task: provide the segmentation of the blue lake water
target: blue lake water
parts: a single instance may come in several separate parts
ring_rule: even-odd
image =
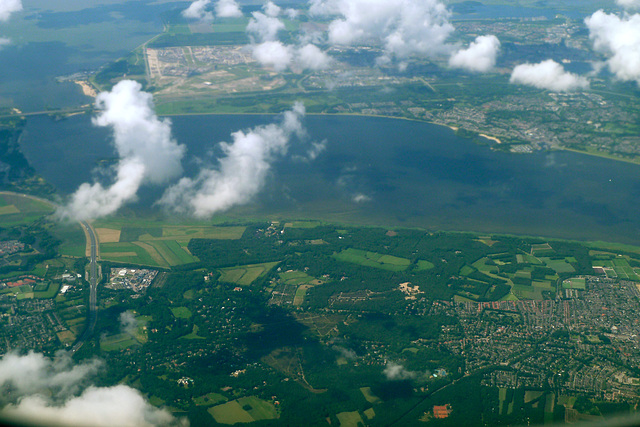
[[[294,141],[287,156],[276,161],[261,193],[252,204],[232,210],[231,214],[254,215],[280,215],[291,218],[314,218],[359,223],[489,232],[516,233],[580,239],[598,239],[638,244],[640,238],[640,166],[568,152],[553,152],[519,155],[498,152],[457,137],[447,128],[424,123],[367,117],[325,116],[307,116],[305,120],[309,141]],[[114,156],[108,130],[92,127],[89,116],[76,116],[59,122],[43,116],[30,118],[22,142],[23,151],[37,170],[64,193],[70,193],[82,182],[92,179],[91,170],[98,160]],[[216,142],[230,140],[230,132],[270,122],[275,118],[266,116],[249,116],[204,115],[172,117],[174,137],[189,148],[184,163],[186,174],[196,174],[200,160],[215,162]],[[305,153],[310,141],[327,140],[327,149],[313,163],[295,160],[295,155]],[[149,207],[163,189],[147,188],[142,192],[140,204]]]

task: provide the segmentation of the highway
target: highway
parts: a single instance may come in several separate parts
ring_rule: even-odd
[[[97,320],[97,267],[97,259],[98,241],[95,232],[89,223],[83,220],[79,224],[85,229],[90,241],[91,246],[90,253],[90,276],[89,280],[90,286],[90,301],[88,318],[86,327],[82,334],[74,345],[71,350],[73,354],[80,349],[93,333]],[[42,198],[25,194],[6,191],[1,191],[0,194],[5,194],[33,199],[49,204],[54,208],[60,207],[55,202]]]
[[[86,327],[82,334],[72,348],[72,353],[77,352],[93,333],[97,320],[97,239],[94,230],[85,220],[79,222],[85,230],[90,239],[91,248],[90,255],[90,275],[89,279],[90,287],[89,310]]]

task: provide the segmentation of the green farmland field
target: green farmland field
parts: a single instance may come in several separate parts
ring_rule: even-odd
[[[220,281],[237,284],[243,286],[247,286],[254,282],[254,281],[268,272],[278,264],[278,262],[269,262],[271,263],[254,264],[220,269],[221,275]]]
[[[248,423],[256,421],[274,419],[278,418],[278,414],[276,409],[271,403],[253,396],[245,397],[212,407],[208,411],[218,423],[227,424],[244,423]]]
[[[17,225],[32,223],[43,216],[50,214],[54,211],[54,207],[51,203],[35,199],[28,196],[24,196],[10,193],[0,193],[0,227],[9,227]]]
[[[341,261],[392,271],[403,271],[407,269],[410,264],[410,260],[403,258],[366,251],[352,248],[348,248],[337,254],[333,257]]]
[[[172,307],[170,309],[173,314],[176,318],[183,319],[188,319],[188,318],[192,317],[192,312],[186,307]]]
[[[104,230],[109,234],[116,236],[114,241],[101,241],[100,246],[101,258],[110,261],[143,265],[155,267],[171,267],[200,261],[188,251],[187,246],[192,238],[229,240],[240,238],[247,227],[242,226],[210,226],[189,224],[183,225],[173,225],[155,221],[139,222],[133,221],[129,223],[118,220],[98,220],[94,225],[97,229]],[[68,250],[74,254],[80,253],[80,245],[76,245]]]

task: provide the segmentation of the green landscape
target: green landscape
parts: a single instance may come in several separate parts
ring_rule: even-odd
[[[447,426],[631,424],[640,417],[640,250],[637,200],[640,157],[640,42],[638,2],[496,0],[447,2],[334,0],[267,2],[139,0],[0,2],[0,390],[0,421],[27,423],[93,424],[211,426]],[[518,79],[516,68],[537,70]],[[221,17],[223,3],[238,8]]]

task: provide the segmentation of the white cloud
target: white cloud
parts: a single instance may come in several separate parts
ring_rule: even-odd
[[[207,10],[208,5],[211,3],[211,0],[194,0],[189,7],[182,12],[183,17],[191,19],[209,21],[213,21],[214,17],[212,12]]]
[[[69,204],[58,212],[60,216],[75,219],[88,219],[107,215],[116,211],[124,204],[135,199],[139,187],[144,183],[161,184],[182,174],[181,160],[184,154],[185,147],[176,143],[171,136],[170,120],[160,120],[154,112],[151,94],[141,91],[141,85],[135,81],[125,80],[115,85],[111,92],[101,92],[96,99],[96,106],[103,111],[93,120],[94,125],[112,127],[114,132],[114,144],[120,159],[115,169],[116,175],[114,183],[106,189],[99,183],[83,183],[71,197]]]
[[[10,17],[12,13],[18,12],[24,10],[22,5],[21,0],[0,0],[0,21],[7,21]]]
[[[127,333],[131,335],[137,332],[138,323],[133,312],[128,310],[121,313],[119,317],[120,325],[121,329],[123,333]]]
[[[285,29],[285,24],[276,17],[267,15],[261,12],[253,12],[246,29],[247,32],[257,37],[259,42],[272,41],[276,41],[278,32]]]
[[[406,370],[402,365],[391,362],[388,362],[383,372],[386,378],[391,381],[405,380],[409,379],[413,379],[417,377],[417,373],[415,372]]]
[[[626,9],[640,9],[640,0],[616,0],[616,3]]]
[[[261,190],[273,159],[286,153],[290,139],[294,133],[301,136],[304,132],[301,121],[305,113],[304,105],[296,103],[291,111],[287,111],[284,115],[282,123],[256,127],[246,132],[238,131],[232,134],[233,142],[220,144],[225,156],[219,160],[217,168],[203,169],[195,179],[183,178],[177,184],[166,191],[159,204],[178,212],[188,212],[200,217],[208,217],[217,212],[226,210],[236,205],[247,203]]]
[[[257,62],[278,72],[282,72],[288,68],[293,68],[297,70],[320,70],[328,68],[332,62],[330,57],[316,46],[310,43],[294,45],[288,45],[278,40],[278,32],[285,29],[285,25],[278,17],[283,10],[272,2],[267,2],[263,7],[264,13],[254,11],[245,31],[251,35],[252,43],[252,55]]]
[[[11,39],[4,37],[0,37],[0,49],[1,49],[5,46],[11,43]]]
[[[287,8],[286,10],[285,8],[284,14],[291,20],[292,20],[296,19],[299,15],[300,14],[298,10],[291,8]]]
[[[57,353],[53,359],[46,358],[42,354],[31,351],[26,355],[19,355],[15,353],[7,353],[0,360],[0,389],[8,387],[19,395],[42,393],[48,390],[52,390],[61,395],[67,395],[75,393],[83,382],[91,375],[95,373],[102,364],[95,359],[88,362],[74,366],[70,354],[63,351]]]
[[[233,18],[242,17],[243,15],[240,8],[238,3],[234,0],[218,0],[215,6],[216,16],[223,18]]]
[[[0,361],[0,387],[2,399],[6,406],[0,410],[2,417],[11,419],[21,423],[27,422],[40,425],[75,426],[155,426],[186,425],[182,420],[176,420],[169,412],[155,408],[146,401],[139,391],[124,385],[102,388],[92,386],[85,388],[87,382],[103,363],[95,359],[75,366],[69,352],[60,351],[51,359],[33,351],[23,356],[13,353],[5,354]]]
[[[496,58],[500,48],[500,41],[496,36],[492,35],[486,36],[478,36],[470,45],[467,49],[462,49],[454,53],[449,60],[449,66],[456,68],[461,68],[475,72],[486,72],[491,70],[495,66]]]
[[[553,60],[547,60],[537,64],[531,64],[527,63],[516,66],[512,72],[510,80],[511,83],[528,85],[543,89],[554,91],[570,91],[580,89],[585,89],[589,87],[589,83],[587,79],[572,73],[566,72],[562,66]]]
[[[593,42],[594,49],[608,56],[606,63],[610,71],[619,79],[623,81],[636,81],[640,86],[640,14],[625,14],[622,18],[612,14],[607,14],[600,9],[591,16],[586,18],[585,22],[590,32],[590,37]]]
[[[307,152],[307,158],[310,162],[311,161],[315,160],[320,154],[326,150],[327,144],[327,140],[324,140],[320,142],[313,142],[311,147]]]
[[[147,402],[139,391],[124,385],[118,385],[111,387],[89,387],[79,396],[70,398],[59,406],[40,395],[27,396],[19,400],[18,404],[11,404],[2,409],[2,414],[21,421],[42,425],[77,426],[105,426],[140,427],[182,425],[187,425],[184,421],[176,420],[168,411],[155,408]]]
[[[263,6],[263,10],[264,10],[266,15],[272,17],[276,17],[280,15],[281,9],[281,8],[271,1],[269,1]]]
[[[303,69],[320,70],[326,69],[331,65],[332,61],[328,55],[316,46],[312,44],[307,44],[297,49],[296,54],[296,62],[297,66]]]
[[[366,195],[362,193],[358,193],[353,196],[352,200],[357,203],[363,203],[368,202],[372,200],[371,197]]]
[[[419,54],[431,57],[447,53],[451,50],[451,46],[446,45],[446,40],[455,28],[447,21],[450,15],[445,5],[438,0],[311,0],[310,13],[320,15],[335,15],[339,16],[330,23],[328,33],[329,42],[333,44],[343,44],[347,45],[370,42],[381,42],[385,50],[386,59],[396,58],[403,59],[413,54]]]
[[[316,46],[311,44],[307,44],[301,47],[286,45],[279,41],[267,41],[252,46],[252,54],[255,60],[265,67],[273,68],[276,72],[281,72],[289,68],[294,68],[298,70],[303,70],[307,69],[316,70],[322,70],[328,68],[332,62],[330,57]]]
[[[291,65],[293,58],[293,49],[279,41],[266,41],[264,42],[253,46],[252,51],[254,59],[264,66],[272,68],[276,71],[280,72],[285,70]]]

